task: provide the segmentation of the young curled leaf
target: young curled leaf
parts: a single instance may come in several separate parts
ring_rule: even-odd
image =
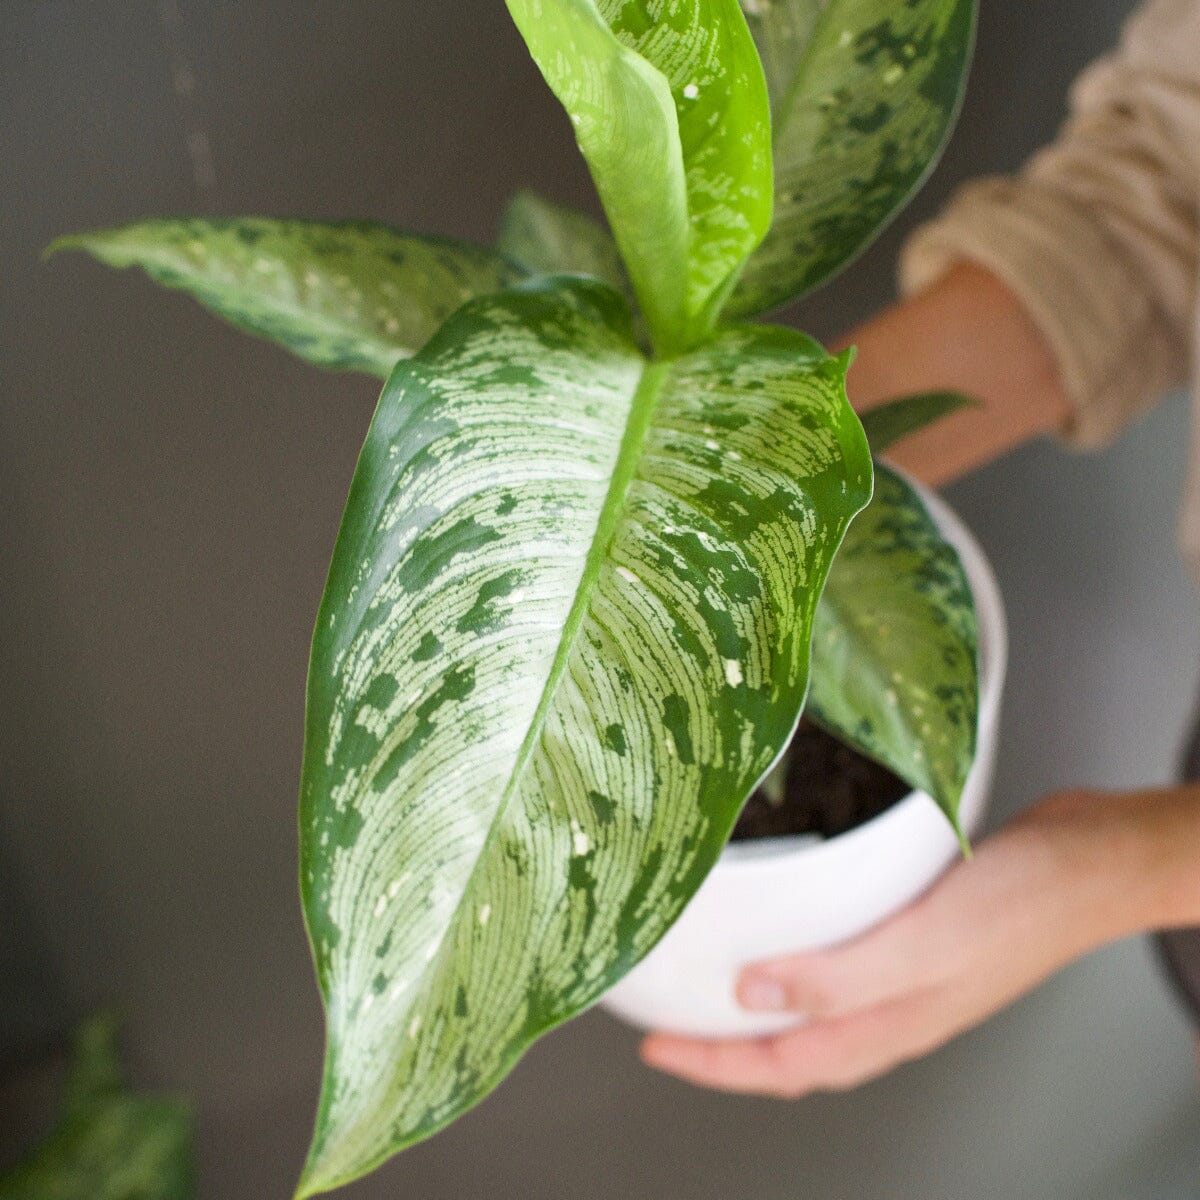
[[[657,349],[669,355],[696,343],[711,329],[744,261],[768,230],[772,200],[769,103],[761,66],[737,0],[506,0],[511,13],[544,77],[567,111],[603,203]]]

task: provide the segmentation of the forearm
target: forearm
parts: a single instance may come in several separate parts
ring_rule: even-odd
[[[1112,794],[1074,793],[1057,797],[1035,808],[1024,821],[1045,851],[1047,869],[1057,881],[1053,889],[1058,896],[1059,918],[1078,931],[1080,952],[1121,937],[1153,929],[1200,925],[1200,785],[1192,784],[1161,790]]]
[[[1050,350],[1017,299],[987,271],[966,262],[952,269],[931,287],[895,305],[844,339],[859,349],[847,383],[851,402],[860,412],[899,396],[927,390],[959,390],[979,400],[979,407],[961,411],[903,440],[887,457],[925,483],[937,485],[954,478],[1035,437],[1065,428],[1070,406]]]
[[[739,998],[750,1009],[794,1011],[808,1018],[802,1026],[770,1039],[702,1043],[658,1034],[643,1045],[646,1061],[698,1083],[732,1090],[794,1096],[815,1090],[853,1086],[927,1052],[984,1019],[1080,956],[1116,939],[1154,929],[1200,925],[1200,784],[1155,792],[1110,794],[1071,792],[1043,801],[981,843],[973,860],[957,864],[926,894],[886,923],[837,948],[806,952],[749,967],[739,982]]]

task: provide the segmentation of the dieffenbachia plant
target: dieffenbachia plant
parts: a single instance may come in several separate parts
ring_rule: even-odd
[[[128,1090],[116,1052],[116,1022],[106,1014],[88,1020],[77,1032],[61,1115],[53,1131],[12,1170],[0,1176],[0,1200],[190,1200],[194,1194],[192,1151],[192,1117],[188,1107],[175,1099],[141,1096]]]
[[[493,1088],[537,1036],[591,1004],[661,938],[717,859],[745,799],[787,746],[807,696],[817,719],[936,798],[952,821],[973,754],[977,695],[974,612],[962,569],[910,484],[872,459],[843,387],[848,360],[781,326],[735,324],[812,288],[860,252],[926,173],[955,115],[973,29],[970,0],[507,0],[538,67],[567,110],[607,215],[610,229],[524,192],[513,201],[492,249],[368,225],[246,219],[154,221],[66,240],[114,266],[135,266],[313,362],[387,378],[351,487],[312,646],[301,801],[301,893],[328,1017],[327,1059],[315,1135],[299,1193],[308,1196],[348,1182],[454,1119]],[[882,443],[956,405],[955,397],[914,397],[871,416]]]

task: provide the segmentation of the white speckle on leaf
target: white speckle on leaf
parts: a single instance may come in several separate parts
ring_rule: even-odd
[[[629,583],[636,584],[639,582],[638,576],[624,566],[618,566],[615,571],[622,579]]]
[[[486,903],[480,907],[478,915],[478,922],[480,926],[486,926],[490,918],[491,912],[491,905]]]
[[[724,671],[726,680],[730,687],[735,687],[740,686],[743,681],[743,673],[740,663],[734,659],[724,659]]]
[[[571,824],[572,834],[572,845],[574,856],[583,857],[589,853],[591,846],[590,840],[585,830],[580,826],[578,822],[573,820]]]
[[[699,88],[697,84],[693,82],[686,85],[683,89],[683,93],[684,97],[690,100],[696,99],[699,94]]]
[[[411,1020],[408,1027],[408,1036],[410,1040],[415,1039],[421,1024],[421,1017],[418,1013]]]
[[[850,46],[853,41],[853,30],[847,29],[842,31],[839,37],[838,43],[841,48],[846,48]]]
[[[387,894],[381,894],[377,900],[373,912],[373,917],[377,919],[381,917],[387,906]]]
[[[718,442],[712,439],[707,439],[704,444],[707,449],[714,451],[720,449],[720,446]]]
[[[901,80],[904,74],[904,67],[899,64],[895,64],[883,73],[882,80],[884,84],[890,86],[895,84]]]
[[[886,693],[886,699],[888,704],[893,707],[898,706],[899,702],[898,695],[894,689],[889,689]]]

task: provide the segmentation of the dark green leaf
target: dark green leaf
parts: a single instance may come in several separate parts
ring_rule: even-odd
[[[888,467],[876,465],[874,499],[855,520],[834,563],[817,613],[808,714],[853,746],[886,765],[909,784],[931,795],[956,826],[962,789],[974,757],[978,709],[977,622],[970,587],[956,551],[942,536],[913,487]]]
[[[115,1051],[115,1025],[109,1017],[99,1017],[88,1024],[79,1032],[63,1115],[56,1129],[14,1170],[0,1179],[0,1200],[189,1200],[193,1193],[191,1117],[187,1107],[173,1100],[136,1096],[125,1089]]]
[[[878,455],[904,438],[956,411],[971,407],[978,407],[978,401],[961,393],[946,391],[938,391],[915,394],[890,401],[859,414],[873,453]]]
[[[844,397],[845,362],[790,329],[738,328],[669,363],[650,364],[635,350],[619,296],[595,282],[558,280],[555,287],[478,300],[459,311],[417,357],[398,366],[385,389],[354,479],[313,644],[302,796],[302,891],[329,1023],[324,1091],[302,1195],[337,1187],[452,1120],[496,1085],[536,1036],[581,1010],[630,969],[668,928],[719,855],[745,797],[790,738],[803,701],[815,601],[847,523],[869,497],[871,469],[865,438]]]
[[[494,292],[519,281],[526,274],[493,251],[463,243],[403,233],[371,222],[328,223],[260,218],[149,220],[122,228],[61,238],[50,250],[81,249],[114,268],[140,267],[157,282],[186,292],[240,328],[274,340],[306,360],[325,367],[361,371],[385,378],[396,361],[417,351],[451,312],[473,297]]]
[[[863,250],[902,206],[931,169],[957,114],[973,40],[976,1],[968,0],[742,0],[767,73],[774,122],[775,218],[769,234],[747,265],[730,304],[731,316],[767,311],[816,287]]]

